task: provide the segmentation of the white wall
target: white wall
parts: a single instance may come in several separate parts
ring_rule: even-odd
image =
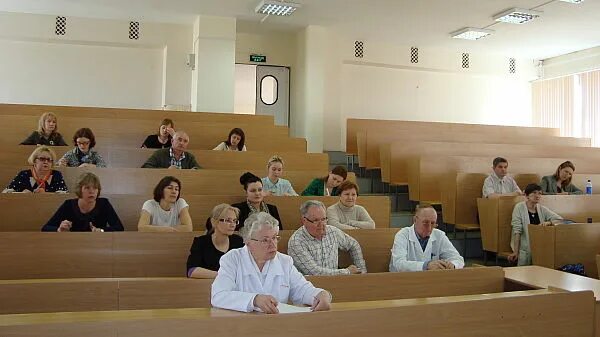
[[[589,49],[568,54],[548,59],[543,61],[543,78],[547,79],[570,75],[583,72],[596,70],[600,69],[600,47],[599,47]]]
[[[164,105],[190,107],[191,70],[185,65],[186,55],[191,52],[192,26],[140,22],[140,39],[131,41],[128,36],[129,21],[67,17],[66,36],[54,35],[55,16],[12,13],[0,13],[0,64],[0,98],[1,102],[124,107],[135,108],[159,108]]]
[[[297,43],[296,38],[296,34],[291,32],[273,32],[255,31],[250,29],[250,31],[244,31],[244,26],[237,31],[236,40],[236,63],[251,63],[248,58],[252,54],[258,54],[267,56],[267,65],[273,65],[293,67],[296,59]]]

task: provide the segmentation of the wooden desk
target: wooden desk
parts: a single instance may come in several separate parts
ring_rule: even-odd
[[[514,336],[515,329],[523,336],[575,336],[588,337],[593,335],[594,302],[592,292],[556,292],[549,289],[508,293],[368,302],[334,303],[331,311],[327,312],[281,315],[267,315],[234,313],[223,316],[223,312],[209,309],[191,309],[118,312],[97,312],[9,315],[0,316],[0,331],[5,337],[20,336],[113,336],[188,336],[213,335],[222,336],[241,333],[249,337],[279,334],[283,327],[299,326],[319,327],[319,334],[331,336],[346,336],[354,334],[370,334],[378,336],[397,336],[399,331],[413,336],[423,332],[422,317],[437,317],[428,323],[427,332],[434,336],[481,336],[494,330],[494,336]],[[304,329],[290,329],[285,336],[305,336],[314,335],[314,330]]]

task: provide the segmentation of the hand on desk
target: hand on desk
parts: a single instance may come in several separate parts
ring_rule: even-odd
[[[509,254],[507,258],[509,262],[514,263],[518,261],[518,253],[514,252],[510,254]]]
[[[257,295],[254,299],[253,304],[254,306],[259,308],[263,312],[267,314],[276,314],[280,312],[277,308],[278,302],[273,296],[269,295]]]
[[[427,270],[434,270],[451,269],[455,269],[455,268],[454,264],[446,260],[433,260],[429,262],[427,266]]]
[[[321,291],[314,299],[311,309],[313,311],[326,311],[330,310],[331,302],[331,298],[330,294],[326,291]]]

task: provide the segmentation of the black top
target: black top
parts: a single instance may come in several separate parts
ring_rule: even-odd
[[[84,214],[80,211],[78,204],[78,199],[70,199],[65,201],[46,224],[42,227],[42,231],[51,232],[56,232],[62,221],[67,220],[72,222],[71,232],[87,232],[91,231],[89,224],[92,223],[95,227],[103,229],[105,231],[124,231],[123,226],[118,216],[107,198],[98,198],[94,209],[88,213]]]
[[[538,213],[533,213],[528,211],[529,215],[530,224],[539,225],[541,222]]]
[[[157,134],[148,135],[141,147],[150,148],[156,149],[167,148],[171,147],[171,138],[169,135],[167,142],[164,144],[161,143]]]
[[[33,169],[21,170],[17,175],[9,184],[7,188],[15,191],[16,192],[23,192],[24,190],[28,190],[32,192],[40,187],[38,183],[33,177],[32,170]],[[56,192],[58,191],[65,192],[69,191],[65,183],[61,172],[56,170],[52,170],[50,181],[50,183],[45,182],[44,187],[45,192]]]
[[[187,261],[187,272],[190,268],[199,267],[215,271],[219,270],[219,263],[220,259],[225,253],[219,250],[214,246],[211,235],[207,234],[199,237],[195,237]],[[227,251],[234,249],[244,247],[243,239],[239,236],[234,234],[229,237],[229,246]]]
[[[47,138],[38,131],[34,131],[34,132],[22,142],[21,141],[20,145],[36,145],[57,146],[68,146],[60,133],[54,132]]]
[[[250,209],[246,201],[230,205],[240,210],[239,219],[239,223],[236,227],[235,231],[239,231],[244,225],[244,221],[249,217],[250,213]],[[270,215],[277,219],[279,223],[279,229],[283,231],[283,225],[280,218],[276,205],[266,204]],[[212,228],[212,224],[209,217],[206,221],[206,228],[208,232]]]

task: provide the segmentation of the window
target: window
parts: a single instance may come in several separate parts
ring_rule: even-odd
[[[260,95],[262,103],[267,105],[271,105],[275,104],[278,98],[278,83],[276,78],[270,75],[262,78],[261,83],[261,93]]]

